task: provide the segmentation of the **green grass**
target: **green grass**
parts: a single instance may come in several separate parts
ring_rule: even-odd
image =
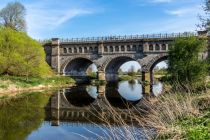
[[[119,81],[127,81],[131,80],[136,79],[136,76],[124,75],[119,75]]]
[[[194,100],[191,103],[195,105],[193,106],[199,110],[199,114],[183,114],[180,116],[176,118],[174,122],[170,122],[170,126],[169,124],[168,128],[180,128],[180,134],[179,139],[194,140],[209,140],[210,138],[210,100],[209,93],[205,93],[207,94],[199,94],[189,95],[191,96],[190,98]],[[167,132],[160,135],[159,135],[157,139],[173,139],[174,137],[173,133],[170,132],[170,133]],[[177,94],[176,93],[177,100],[186,100],[186,102],[189,102],[188,99],[184,99],[184,96],[177,96]],[[189,110],[191,109],[189,108],[188,108]],[[176,108],[175,106],[174,109]]]
[[[7,89],[8,87],[8,85],[4,84],[1,83],[0,86],[1,89]]]
[[[59,86],[63,85],[70,84],[74,83],[74,80],[72,78],[68,77],[54,76],[55,77],[45,78],[31,77],[27,79],[26,77],[9,76],[0,76],[0,80],[3,81],[7,81],[7,82],[6,86],[5,84],[0,84],[0,88],[6,89],[8,88],[8,84],[11,84],[21,88],[34,87],[32,86],[46,85]]]
[[[210,139],[210,98],[208,97],[202,97],[204,98],[200,98],[196,99],[198,106],[201,112],[201,115],[192,117],[187,117],[182,120],[178,121],[178,126],[179,124],[185,133],[183,133],[183,137],[192,140],[205,140]]]
[[[91,80],[91,84],[94,85],[106,85],[107,82],[106,81],[98,80]]]
[[[177,125],[181,127],[183,132],[183,138],[186,138],[190,140],[205,140],[210,139],[210,111],[207,111],[205,114],[205,115],[197,117],[190,117],[184,118],[184,119],[179,121]]]

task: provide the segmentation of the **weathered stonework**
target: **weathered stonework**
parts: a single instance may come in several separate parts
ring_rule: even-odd
[[[151,35],[133,36],[125,37],[127,36],[122,36],[95,38],[88,38],[65,40],[61,40],[57,38],[52,39],[52,42],[44,45],[47,56],[46,59],[49,65],[59,74],[63,75],[80,76],[86,76],[86,71],[90,64],[94,63],[97,67],[98,71],[98,80],[105,80],[105,76],[110,75],[116,74],[120,66],[126,62],[131,61],[137,61],[141,65],[143,73],[153,72],[151,71],[157,63],[164,60],[167,60],[168,51],[172,42],[178,37],[182,37],[197,36],[197,34],[185,34],[175,34]],[[209,49],[207,52],[210,54]]]

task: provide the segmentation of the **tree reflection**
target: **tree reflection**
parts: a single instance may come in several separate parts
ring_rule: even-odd
[[[27,136],[34,130],[38,129],[45,117],[45,113],[44,106],[48,103],[49,99],[49,96],[44,95],[40,93],[35,93],[22,97],[10,99],[9,100],[5,105],[4,101],[6,100],[0,100],[0,139],[5,140],[19,140],[26,139]]]
[[[134,91],[135,86],[136,82],[133,78],[132,80],[128,81],[128,84],[131,90]]]

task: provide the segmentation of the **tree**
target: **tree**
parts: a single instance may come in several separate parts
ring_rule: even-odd
[[[86,72],[89,77],[93,72],[93,67],[91,66],[89,67],[88,68]]]
[[[123,70],[120,68],[119,67],[118,73],[119,75],[123,75]]]
[[[141,75],[142,72],[141,69],[138,69],[137,72],[138,75]]]
[[[204,8],[205,14],[204,16],[200,16],[201,22],[200,28],[203,29],[208,30],[206,31],[210,31],[210,0],[205,0],[204,3],[203,10]],[[208,59],[209,65],[209,75],[210,73],[210,58]],[[210,45],[209,48],[210,50]],[[209,53],[208,55],[210,55]]]
[[[170,47],[169,54],[169,66],[168,71],[171,76],[173,80],[175,80],[179,83],[184,87],[186,86],[186,85],[191,87],[196,88],[204,86],[206,81],[205,77],[207,76],[208,72],[208,64],[206,60],[202,60],[200,57],[200,52],[201,54],[204,50],[206,45],[206,41],[195,37],[190,37],[192,38],[182,38],[176,39],[174,44]]]
[[[131,76],[135,76],[136,74],[135,69],[136,68],[132,65],[130,69],[128,71],[128,75]]]
[[[0,22],[3,26],[11,28],[18,31],[26,31],[26,25],[25,18],[26,10],[25,8],[21,3],[17,2],[10,2],[12,3],[8,3],[7,6],[0,11]]]
[[[26,76],[27,78],[30,76],[38,76],[40,77],[47,76],[52,73],[49,67],[45,61],[45,55],[44,48],[36,41],[32,39],[23,32],[18,32],[10,28],[1,27],[0,30],[0,65],[1,69],[0,70],[0,74],[5,74],[19,76]]]

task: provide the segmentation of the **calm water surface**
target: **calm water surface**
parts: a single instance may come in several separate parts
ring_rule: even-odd
[[[109,83],[105,86],[82,85],[67,89],[61,89],[52,94],[34,93],[29,96],[19,98],[5,103],[2,101],[0,105],[1,108],[0,113],[0,139],[9,140],[20,140],[24,139],[31,140],[69,140],[94,139],[98,139],[100,135],[105,139],[109,139],[107,135],[110,131],[110,127],[113,129],[122,130],[124,126],[113,124],[109,127],[103,124],[97,116],[99,112],[104,114],[104,115],[112,117],[111,112],[106,112],[107,102],[112,107],[118,109],[121,117],[126,120],[129,114],[126,111],[127,107],[131,107],[135,106],[137,107],[144,95],[142,92],[142,87],[138,80],[134,80],[132,81],[125,81],[118,83]],[[153,85],[153,95],[158,96],[161,92],[163,88],[162,83],[158,82]],[[138,134],[137,139],[146,139],[142,133]],[[141,128],[138,128],[132,123],[132,130],[137,129],[141,133]]]

